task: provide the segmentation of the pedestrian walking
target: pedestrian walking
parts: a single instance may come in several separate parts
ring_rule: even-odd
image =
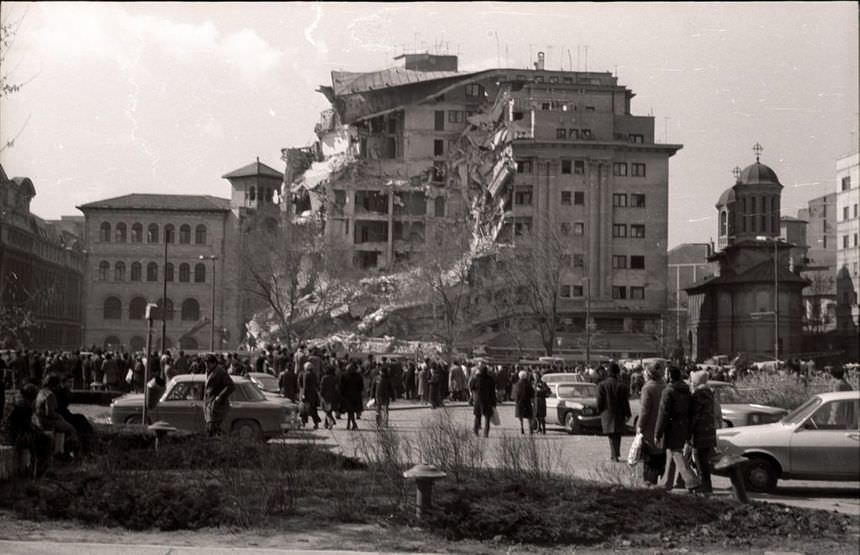
[[[304,363],[302,372],[298,375],[298,382],[300,397],[302,403],[301,410],[301,416],[302,424],[306,425],[309,418],[313,420],[314,424],[314,429],[318,429],[318,426],[321,420],[317,412],[319,405],[319,385],[312,361],[308,361]]]
[[[207,432],[210,437],[217,436],[222,433],[222,426],[230,407],[229,398],[235,388],[234,383],[225,369],[211,353],[206,359],[206,377],[203,402],[204,416],[207,427]]]
[[[655,437],[658,442],[662,441],[667,453],[666,465],[662,479],[662,485],[668,489],[675,487],[677,473],[683,479],[685,486],[691,491],[699,489],[700,482],[693,472],[683,452],[685,446],[690,438],[690,432],[692,408],[692,396],[688,385],[683,381],[681,369],[675,366],[670,366],[668,370],[669,383],[661,393],[661,400],[655,430]]]
[[[347,415],[347,430],[357,430],[356,415],[361,412],[362,404],[363,378],[358,372],[358,366],[353,362],[349,362],[345,373],[341,376],[340,387],[342,409]]]
[[[442,372],[439,366],[435,361],[430,366],[429,387],[431,408],[435,409],[442,406],[443,388],[443,381]]]
[[[711,462],[714,456],[717,443],[717,422],[720,417],[717,404],[713,390],[708,385],[708,374],[706,370],[691,373],[690,377],[692,393],[691,437],[695,464],[701,483],[701,492],[706,493],[712,493],[711,470]]]
[[[640,400],[640,413],[637,423],[637,433],[641,433],[643,437],[643,478],[645,482],[653,485],[657,484],[659,477],[665,468],[666,462],[665,450],[659,445],[655,437],[657,419],[659,411],[662,392],[666,385],[663,379],[664,370],[658,362],[647,370],[647,380],[641,391]]]
[[[617,363],[610,363],[608,377],[598,384],[598,411],[601,415],[602,432],[609,437],[611,453],[611,461],[620,462],[620,452],[621,436],[626,428],[626,422],[631,414],[629,402],[629,390],[620,377],[620,369]]]
[[[372,383],[371,389],[375,403],[376,415],[376,422],[378,427],[388,426],[389,412],[389,405],[394,399],[394,389],[390,374],[390,369],[387,365],[382,367]]]
[[[338,395],[338,386],[333,366],[328,366],[320,382],[319,388],[322,408],[325,416],[324,425],[325,429],[332,429],[336,423],[333,412]]]
[[[535,392],[529,379],[528,372],[523,370],[518,373],[518,379],[513,387],[513,398],[515,405],[515,417],[519,419],[521,434],[525,434],[524,425],[524,421],[528,422],[529,434],[533,433],[532,420],[534,416],[533,405]]]
[[[547,404],[546,400],[552,393],[550,388],[542,379],[542,374],[539,372],[536,373],[535,390],[535,417],[537,428],[539,433],[546,435],[546,426]]]
[[[489,373],[485,364],[481,364],[476,374],[470,384],[470,391],[472,392],[474,421],[474,433],[478,437],[481,427],[481,419],[484,418],[484,428],[483,434],[485,438],[489,436],[490,421],[496,408],[496,403],[495,380]]]

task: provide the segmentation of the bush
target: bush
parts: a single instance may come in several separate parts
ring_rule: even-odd
[[[746,401],[791,410],[801,405],[813,395],[830,390],[830,379],[823,376],[817,376],[813,378],[806,384],[795,376],[774,374],[763,372],[756,372],[741,377],[735,384]]]
[[[467,425],[457,420],[452,412],[447,409],[443,408],[433,412],[431,417],[422,422],[415,441],[416,455],[420,462],[433,465],[452,476],[456,481],[460,481],[467,475],[483,467],[485,456],[485,443],[475,436],[473,430]]]

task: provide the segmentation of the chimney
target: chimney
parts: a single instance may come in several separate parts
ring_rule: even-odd
[[[545,56],[544,52],[540,51],[542,52],[538,52],[537,57],[538,55],[538,61],[534,63],[535,69],[538,70],[544,70],[545,64]]]

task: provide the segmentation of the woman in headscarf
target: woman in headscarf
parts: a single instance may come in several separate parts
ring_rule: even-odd
[[[529,433],[533,433],[531,422],[534,416],[533,407],[533,400],[535,395],[535,391],[531,384],[526,371],[523,370],[518,373],[518,380],[514,388],[515,416],[520,420],[521,434],[524,434],[524,421],[528,421]]]
[[[540,372],[535,373],[535,398],[534,402],[535,408],[535,416],[538,432],[544,435],[546,434],[546,419],[547,407],[546,398],[550,396],[551,391],[548,385],[542,381],[542,376]]]

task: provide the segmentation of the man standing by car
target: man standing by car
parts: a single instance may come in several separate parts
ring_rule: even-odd
[[[223,366],[219,364],[215,355],[211,354],[206,357],[206,369],[207,373],[204,394],[204,416],[207,426],[207,432],[210,437],[220,435],[222,431],[222,426],[230,407],[229,398],[235,387],[234,383]]]
[[[655,437],[658,442],[663,440],[663,446],[667,451],[667,459],[663,479],[663,483],[666,489],[673,489],[676,479],[676,466],[681,475],[687,488],[692,491],[699,489],[699,482],[683,455],[683,450],[691,435],[690,431],[692,407],[692,398],[689,386],[683,381],[681,369],[675,366],[669,366],[668,373],[670,383],[662,392],[655,433]]]
[[[597,409],[601,414],[602,432],[608,436],[611,450],[611,461],[620,462],[620,452],[621,436],[625,430],[627,420],[631,414],[629,402],[629,389],[620,377],[620,367],[614,362],[610,364],[608,377],[599,384],[597,400],[598,404]]]

